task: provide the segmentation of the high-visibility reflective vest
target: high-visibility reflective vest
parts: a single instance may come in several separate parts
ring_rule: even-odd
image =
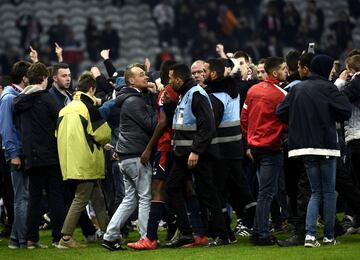
[[[241,158],[243,154],[242,139],[241,129],[240,124],[240,98],[239,94],[236,98],[233,98],[228,94],[224,92],[220,92],[216,93],[211,93],[222,102],[224,107],[224,111],[222,120],[220,124],[217,128],[217,137],[213,139],[212,143],[216,143],[219,144],[220,154],[222,158]]]

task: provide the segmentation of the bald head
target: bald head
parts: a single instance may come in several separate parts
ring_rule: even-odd
[[[191,66],[191,72],[192,76],[196,83],[197,83],[202,86],[204,85],[205,76],[204,69],[204,63],[206,63],[202,60],[196,60]]]

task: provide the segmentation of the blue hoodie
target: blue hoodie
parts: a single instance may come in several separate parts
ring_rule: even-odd
[[[14,124],[13,119],[13,99],[20,94],[11,86],[6,86],[0,98],[0,133],[2,137],[2,146],[5,150],[5,156],[6,160],[14,159],[22,154],[22,147],[19,136]]]

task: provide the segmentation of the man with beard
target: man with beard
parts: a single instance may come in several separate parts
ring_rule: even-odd
[[[229,237],[231,242],[237,242],[230,226],[231,222],[226,209],[226,203],[229,193],[233,200],[233,207],[241,211],[245,211],[250,219],[254,219],[255,208],[256,202],[246,186],[246,182],[243,170],[242,160],[243,158],[243,149],[240,122],[240,96],[237,91],[235,79],[231,77],[224,77],[225,66],[221,59],[210,59],[204,64],[205,74],[205,82],[212,105],[214,113],[217,130],[217,134],[216,143],[218,143],[220,152],[220,159],[214,163],[214,181],[217,185],[218,195],[220,199]]]
[[[68,65],[64,63],[60,63],[53,66],[53,84],[49,91],[55,98],[60,106],[63,107],[69,103],[70,103],[71,99],[71,92],[70,94],[69,89],[71,82],[71,73],[70,69]]]
[[[176,240],[166,245],[169,247],[180,247],[194,242],[192,233],[193,231],[190,225],[185,205],[185,200],[183,192],[184,184],[187,177],[192,173],[198,190],[198,194],[200,201],[210,212],[211,227],[214,234],[214,241],[209,242],[209,246],[217,246],[229,244],[225,224],[221,212],[221,207],[214,184],[212,180],[212,162],[218,155],[217,145],[211,143],[215,140],[215,120],[211,107],[210,100],[204,89],[194,82],[192,78],[190,69],[184,64],[176,64],[171,67],[169,73],[169,83],[175,91],[180,94],[180,101],[175,111],[173,119],[173,144],[174,156],[173,165],[168,178],[167,189],[173,210],[177,217],[177,223],[181,234]]]
[[[241,114],[241,125],[243,133],[248,145],[247,153],[248,157],[255,161],[259,185],[259,191],[254,228],[253,243],[260,246],[274,245],[276,241],[271,235],[270,231],[269,218],[270,205],[278,189],[277,186],[280,173],[283,168],[282,142],[281,137],[287,126],[280,122],[276,116],[275,111],[278,104],[284,99],[286,92],[278,86],[281,81],[285,81],[288,73],[285,61],[279,57],[269,57],[265,63],[265,69],[268,75],[266,80],[253,86],[247,94],[246,99]]]

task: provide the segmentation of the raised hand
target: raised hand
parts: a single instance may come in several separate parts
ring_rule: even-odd
[[[58,43],[55,42],[55,52],[57,56],[58,60],[58,62],[63,62],[63,58],[62,54],[63,50],[58,44]]]
[[[30,55],[30,60],[34,63],[38,62],[38,52],[30,46],[30,50],[29,57]]]
[[[110,49],[105,49],[100,52],[100,56],[105,60],[109,59],[109,55]]]

